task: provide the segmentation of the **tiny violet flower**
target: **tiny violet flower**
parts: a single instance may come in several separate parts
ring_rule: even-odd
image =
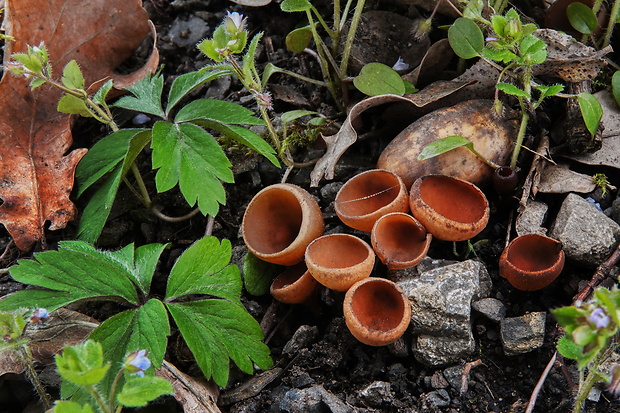
[[[232,35],[245,31],[245,26],[247,21],[247,17],[245,17],[241,14],[237,12],[233,12],[227,11],[227,15],[224,22],[225,24],[225,28],[226,32]]]
[[[134,374],[141,377],[144,377],[144,373],[151,365],[150,360],[146,356],[148,351],[144,350],[138,350],[127,355],[124,365],[125,370],[130,374]]]
[[[29,322],[34,324],[38,324],[45,321],[49,318],[49,314],[47,310],[43,308],[38,308],[33,311],[33,312],[29,319]]]
[[[590,197],[587,197],[586,200],[587,201],[592,204],[600,211],[602,211],[602,209],[599,203],[594,199]]]
[[[589,321],[596,325],[596,327],[600,329],[602,328],[606,328],[609,324],[610,319],[609,318],[604,312],[601,308],[597,308],[590,314],[589,318]]]
[[[256,100],[259,106],[267,109],[270,110],[272,109],[272,97],[270,93],[268,92],[262,92],[260,93],[253,89],[250,91],[253,93]]]
[[[407,64],[400,56],[397,61],[392,67],[393,70],[397,71],[401,71],[406,70],[409,68],[409,64]]]

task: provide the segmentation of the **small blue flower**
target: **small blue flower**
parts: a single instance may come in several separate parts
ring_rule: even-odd
[[[247,20],[247,17],[244,17],[244,15],[237,12],[233,12],[227,11],[227,15],[224,22],[225,24],[225,29],[229,34],[233,35],[244,31]]]
[[[144,350],[140,350],[131,353],[126,357],[124,365],[125,370],[129,373],[144,377],[144,373],[151,365],[150,360],[146,356],[148,351]]]
[[[43,308],[38,308],[33,311],[33,312],[29,319],[29,322],[35,324],[41,323],[49,318],[49,314],[47,310]]]
[[[397,71],[401,71],[406,70],[409,68],[409,64],[406,63],[402,58],[403,57],[399,57],[397,61],[392,67],[393,70]]]
[[[597,307],[590,315],[589,317],[589,321],[596,325],[598,329],[605,328],[609,325],[610,318],[604,313],[602,309]]]

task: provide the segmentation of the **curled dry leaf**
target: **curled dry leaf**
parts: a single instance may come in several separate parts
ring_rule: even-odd
[[[78,149],[66,154],[72,142],[71,129],[72,117],[56,111],[56,106],[61,94],[57,89],[46,86],[31,91],[28,80],[5,74],[0,83],[0,143],[3,149],[0,159],[0,219],[20,249],[27,250],[37,241],[44,238],[44,227],[47,221],[51,230],[63,228],[75,217],[76,209],[69,197],[72,189],[75,167],[87,149]],[[51,60],[58,73],[72,59],[80,64],[86,83],[91,84],[105,78],[111,78],[124,86],[144,76],[148,68],[127,76],[116,75],[114,71],[142,42],[149,31],[148,17],[139,0],[84,1],[80,0],[7,0],[5,28],[17,41],[6,44],[5,61],[15,52],[24,52],[27,46],[45,42]],[[157,64],[156,49],[148,62],[152,70]]]
[[[403,97],[395,95],[381,95],[367,98],[352,107],[347,118],[338,132],[334,135],[323,137],[327,147],[325,154],[319,159],[311,173],[311,186],[317,187],[322,178],[333,179],[337,162],[347,149],[357,141],[358,135],[356,129],[356,124],[360,115],[369,109],[383,104],[395,102],[401,102],[410,103],[417,108],[421,108],[438,101],[472,83],[472,81],[456,82],[458,81],[439,81],[430,85],[420,92]]]
[[[584,193],[588,193],[594,190],[596,186],[591,176],[583,174],[570,170],[568,164],[561,164],[555,165],[551,164],[547,164],[542,171],[540,181],[538,185],[538,192],[543,193],[566,193],[571,192]]]

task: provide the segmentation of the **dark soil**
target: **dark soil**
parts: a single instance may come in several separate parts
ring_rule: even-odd
[[[251,314],[262,324],[275,364],[274,370],[250,377],[232,367],[230,384],[220,395],[220,407],[223,412],[281,412],[281,401],[288,390],[321,386],[355,411],[370,412],[523,412],[539,378],[553,354],[559,333],[552,317],[548,315],[545,342],[541,348],[519,356],[505,356],[502,348],[498,324],[474,313],[474,332],[478,348],[477,354],[453,368],[431,369],[417,362],[410,349],[412,338],[408,332],[397,343],[384,347],[372,347],[361,344],[347,331],[342,314],[343,295],[323,288],[311,306],[280,304],[268,296],[255,297],[245,293],[243,300]],[[252,32],[266,31],[258,58],[261,65],[269,62],[315,78],[321,76],[316,62],[305,55],[293,55],[285,49],[284,36],[298,24],[301,15],[282,13],[277,3],[258,8],[244,7],[220,0],[151,0],[144,3],[158,31],[158,44],[167,84],[177,75],[200,68],[209,62],[194,46],[197,41],[208,36],[222,20],[226,10],[236,10],[248,16]],[[497,274],[497,262],[503,246],[510,209],[515,207],[515,201],[499,197],[489,188],[487,194],[492,206],[492,220],[485,231],[476,238],[491,241],[476,252],[489,271],[493,282],[492,296],[507,304],[509,317],[570,304],[583,279],[591,277],[591,270],[567,266],[561,278],[542,291],[527,293],[516,291]],[[98,247],[116,249],[133,242],[139,245],[155,242],[171,244],[172,248],[165,252],[159,275],[167,274],[174,261],[189,244],[204,235],[207,219],[199,215],[180,223],[166,223],[142,208],[129,191],[122,188]],[[227,204],[215,218],[213,235],[231,240],[235,248],[237,264],[241,264],[245,248],[239,232],[243,212],[253,195],[266,186],[280,181],[285,170],[278,170],[266,161],[239,148],[228,151],[236,168],[235,184],[227,186]],[[333,182],[325,181],[316,189],[309,186],[310,167],[294,171],[287,180],[308,189],[317,199],[324,213],[327,231],[352,232],[336,218],[332,204],[338,185],[360,171],[373,168],[382,149],[394,135],[384,135],[380,140],[362,140],[347,152]],[[575,368],[560,360],[551,371],[536,402],[537,412],[570,412],[575,382]],[[274,110],[279,113],[292,109],[311,109],[330,115],[337,112],[328,94],[322,89],[275,76],[274,83],[286,89],[288,97],[276,100]],[[196,93],[243,103],[252,108],[253,102],[235,81],[221,80]],[[183,371],[200,376],[181,340],[173,336],[166,358]],[[79,120],[74,128],[75,146],[89,147],[107,132],[91,122]],[[180,216],[190,211],[182,196],[174,190],[158,196],[156,201],[167,215]],[[586,412],[620,412],[620,402],[604,392],[599,402],[587,404]],[[316,327],[296,352],[284,354],[283,348],[301,326]],[[434,258],[455,259],[451,243],[434,241],[428,255]],[[48,233],[46,248],[54,248],[57,241],[72,238],[76,227],[72,223],[67,229]],[[399,3],[366,4],[369,9],[387,9],[407,15],[416,11]],[[107,305],[86,309],[92,317],[102,319],[119,310]],[[375,382],[389,382],[389,391],[369,396],[363,390]],[[312,412],[337,412],[340,405],[325,398]],[[154,173],[150,171],[150,160],[145,157],[140,165],[147,185],[153,186]],[[298,150],[295,156],[300,159],[310,159],[321,154],[319,144],[316,149]],[[239,390],[237,386],[254,381],[264,383],[260,391]],[[4,262],[8,266],[17,259],[28,255],[11,249]],[[0,285],[1,291],[10,291],[18,286],[4,277]],[[0,239],[0,249],[8,245],[9,237],[5,233]],[[369,117],[368,130],[382,126]],[[129,124],[134,114],[118,113]],[[475,362],[467,375],[462,369],[468,362]],[[376,266],[377,276],[387,275],[382,267]],[[432,36],[441,37],[445,34],[437,29]],[[83,200],[77,200],[78,208],[83,208]],[[367,239],[367,234],[354,232]]]

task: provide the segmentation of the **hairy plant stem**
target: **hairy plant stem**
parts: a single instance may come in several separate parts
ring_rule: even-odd
[[[340,72],[345,76],[346,76],[352,45],[355,38],[357,29],[359,24],[365,3],[365,0],[358,0],[355,9],[350,25],[349,30],[347,34],[347,38],[343,50],[343,56],[341,62],[340,68]]]
[[[517,166],[518,159],[523,142],[525,137],[530,116],[528,112],[531,105],[529,98],[525,99],[521,97],[518,98],[521,109],[521,121],[517,137],[511,159],[510,166],[514,170]],[[524,89],[528,96],[531,96],[531,66],[528,65],[524,67],[523,83]]]
[[[28,344],[22,344],[17,348],[15,353],[20,363],[24,366],[28,380],[29,380],[35,389],[46,411],[52,407],[52,403],[33,365],[35,362]]]
[[[112,410],[108,410],[108,405],[105,403],[100,394],[94,387],[95,386],[88,386],[84,388],[87,390],[87,391],[93,398],[101,410],[102,413],[113,413],[113,411]]]
[[[116,395],[116,391],[121,377],[124,369],[121,369],[116,375],[112,384],[110,392],[109,409],[110,413],[114,412],[114,402]]]
[[[603,49],[609,45],[612,34],[614,30],[615,24],[619,14],[620,10],[620,0],[615,0],[610,13],[608,25],[606,30],[602,47]]]
[[[584,369],[580,369],[579,384],[578,390],[573,411],[573,413],[581,413],[587,398],[593,386],[604,377],[598,370],[599,366],[613,354],[618,344],[617,335],[616,335],[606,347],[604,351],[597,356],[595,360],[591,363],[587,375],[584,379]]]

